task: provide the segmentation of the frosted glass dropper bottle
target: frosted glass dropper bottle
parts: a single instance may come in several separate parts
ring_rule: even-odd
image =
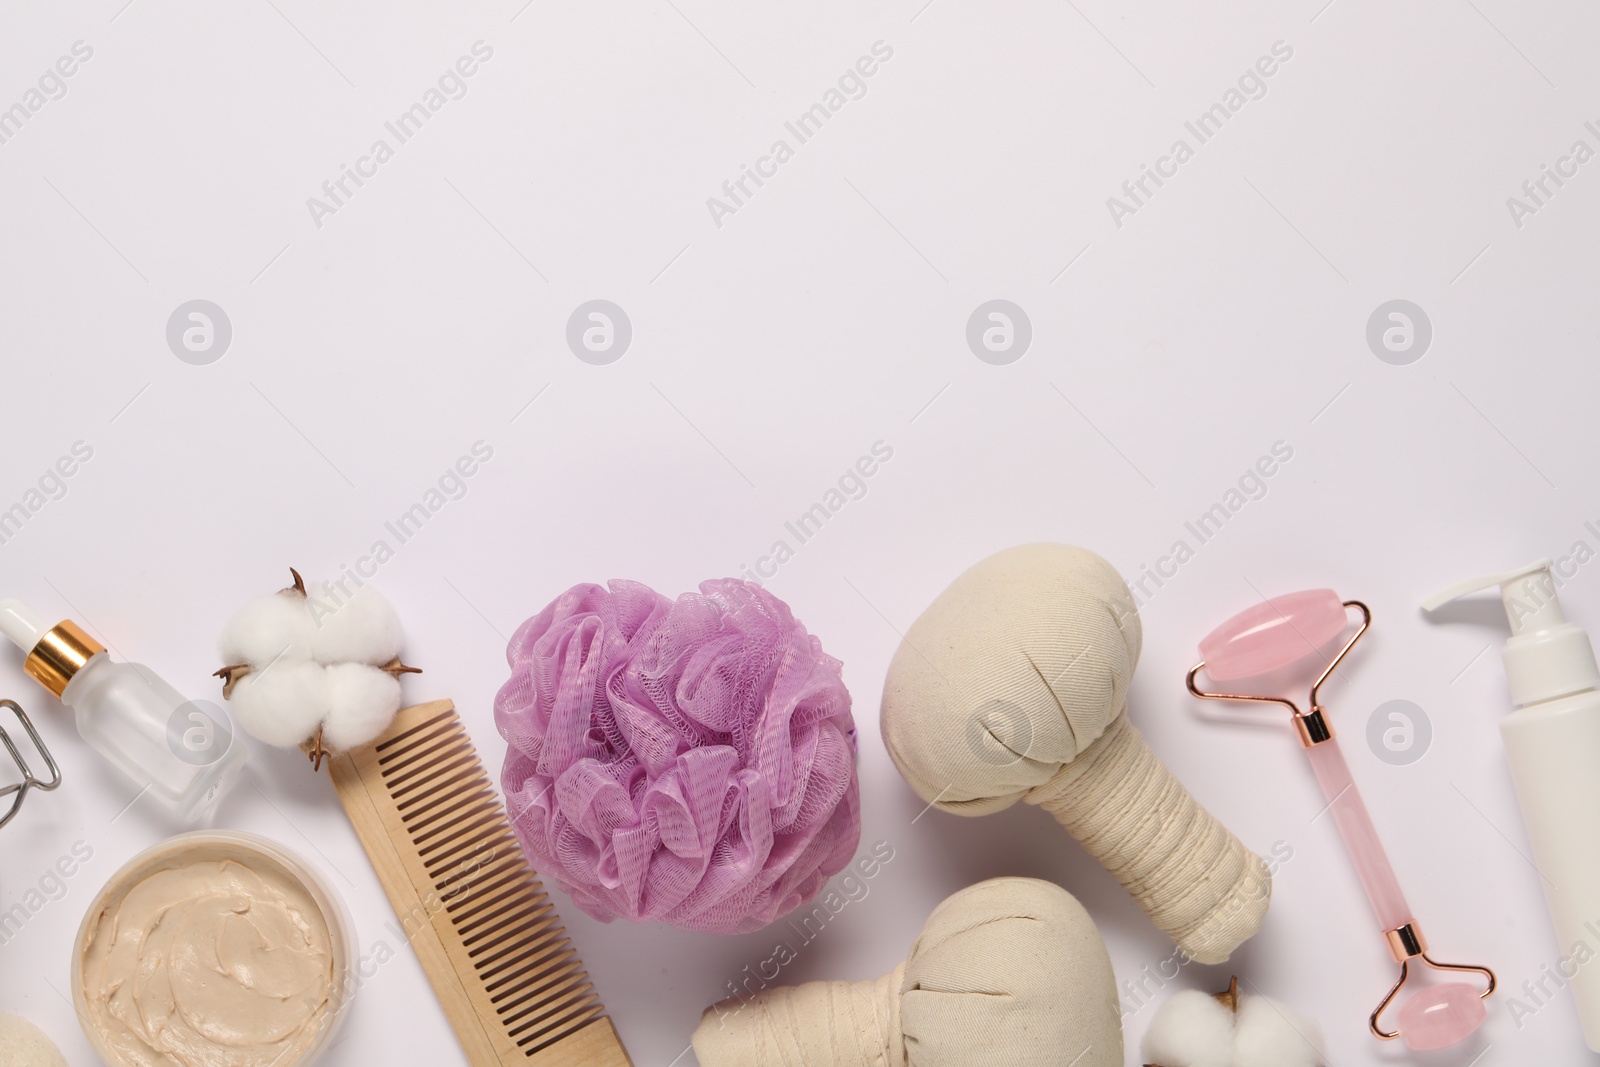
[[[187,822],[206,817],[241,772],[246,759],[244,746],[225,722],[220,722],[142,665],[111,661],[104,648],[71,620],[47,628],[36,613],[18,600],[0,600],[0,631],[27,654],[23,670],[73,710],[80,734],[94,749]]]
[[[1595,840],[1600,821],[1600,671],[1588,633],[1566,620],[1556,594],[1550,559],[1516,569],[1469,579],[1437,594],[1422,604],[1430,613],[1456,598],[1498,585],[1512,634],[1502,649],[1512,703],[1517,708],[1501,721],[1501,731],[1537,870],[1541,876],[1560,947],[1562,977],[1569,980],[1588,1047],[1600,1053],[1600,963],[1590,961],[1600,947],[1600,849]]]

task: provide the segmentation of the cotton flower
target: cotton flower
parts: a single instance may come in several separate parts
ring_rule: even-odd
[[[1212,996],[1193,990],[1180,991],[1163,1004],[1146,1033],[1141,1046],[1142,1060],[1148,1067],[1322,1067],[1327,1061],[1320,1027],[1271,997],[1239,995],[1235,979],[1228,992]]]
[[[387,728],[402,703],[398,674],[418,672],[399,660],[404,635],[392,606],[372,586],[360,585],[352,592],[325,584],[323,597],[308,594],[300,574],[292,569],[294,585],[246,604],[226,623],[219,644],[226,666],[215,673],[225,679],[224,692],[241,726],[255,738],[276,747],[305,747],[318,766],[325,751],[341,752],[370,742]]]

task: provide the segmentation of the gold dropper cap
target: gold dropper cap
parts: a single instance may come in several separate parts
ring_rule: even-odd
[[[106,650],[76,624],[70,621],[63,621],[45,633],[25,659],[24,669],[27,674],[59,699],[73,676],[95,656]]]

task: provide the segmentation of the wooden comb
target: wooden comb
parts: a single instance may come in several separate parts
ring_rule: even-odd
[[[371,744],[330,758],[331,775],[339,796],[472,1067],[631,1067],[631,1062],[549,900],[514,835],[500,801],[453,704],[446,700],[402,709],[389,729]]]

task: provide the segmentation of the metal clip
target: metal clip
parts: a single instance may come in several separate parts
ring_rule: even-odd
[[[43,741],[26,714],[16,702],[8,699],[0,701],[0,708],[9,708],[19,721],[37,752],[42,756],[51,776],[47,782],[34,776],[25,758],[10,735],[0,726],[0,740],[23,776],[23,781],[0,787],[0,801],[9,796],[13,797],[9,807],[0,818],[0,827],[5,826],[18,812],[29,789],[36,788],[42,791],[54,791],[61,783],[61,774]]]

